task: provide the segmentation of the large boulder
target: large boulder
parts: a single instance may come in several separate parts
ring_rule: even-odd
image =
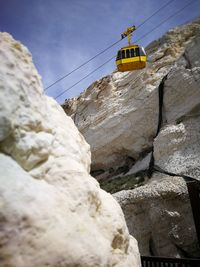
[[[200,36],[196,36],[191,42],[190,45],[186,48],[184,53],[177,62],[177,64],[169,73],[165,82],[164,93],[164,101],[163,116],[165,120],[163,127],[153,142],[155,163],[157,165],[161,168],[173,173],[189,175],[200,180],[199,176],[200,174],[200,92],[199,88],[200,80],[200,60],[198,56],[200,53]]]
[[[154,174],[154,177],[145,185],[132,190],[121,191],[113,195],[120,204],[124,212],[128,227],[130,232],[135,236],[138,241],[140,253],[143,255],[151,255],[173,257],[200,257],[200,251],[191,209],[186,183],[182,177],[171,177],[161,174]]]
[[[0,33],[0,40],[0,168],[1,172],[0,179],[0,267],[42,267],[46,266],[53,267],[70,266],[91,267],[98,266],[135,267],[140,266],[140,259],[136,240],[129,235],[122,211],[120,207],[111,195],[101,190],[96,180],[89,175],[90,167],[90,148],[75,126],[71,118],[66,116],[61,107],[52,99],[43,94],[40,78],[32,62],[31,56],[27,49],[6,33]]]

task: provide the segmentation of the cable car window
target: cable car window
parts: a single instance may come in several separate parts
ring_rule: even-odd
[[[134,57],[135,56],[135,52],[133,48],[129,51],[131,51],[131,57]]]
[[[117,60],[120,60],[121,58],[121,51],[118,51],[117,58]]]
[[[125,50],[120,51],[122,52],[122,59],[126,58],[125,57]]]
[[[146,55],[145,51],[143,47],[141,47],[139,48],[140,56],[145,56]]]
[[[139,48],[136,48],[135,51],[136,56],[139,56],[140,55],[139,50]]]
[[[126,49],[126,58],[130,58],[130,50],[128,49]]]

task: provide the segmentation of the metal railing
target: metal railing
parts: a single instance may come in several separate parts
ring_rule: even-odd
[[[171,258],[163,257],[145,256],[141,256],[141,259],[142,267],[200,267],[200,259],[181,258]]]

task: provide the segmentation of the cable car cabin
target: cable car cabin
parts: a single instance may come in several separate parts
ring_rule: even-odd
[[[129,46],[121,48],[118,52],[116,60],[116,63],[118,71],[122,72],[136,70],[140,69],[145,68],[147,59],[146,54],[144,48],[137,45],[129,45]]]

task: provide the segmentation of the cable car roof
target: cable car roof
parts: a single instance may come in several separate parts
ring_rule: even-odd
[[[136,44],[134,44],[132,45],[128,46],[130,45],[120,48],[120,50],[126,49],[137,48],[142,47]]]

